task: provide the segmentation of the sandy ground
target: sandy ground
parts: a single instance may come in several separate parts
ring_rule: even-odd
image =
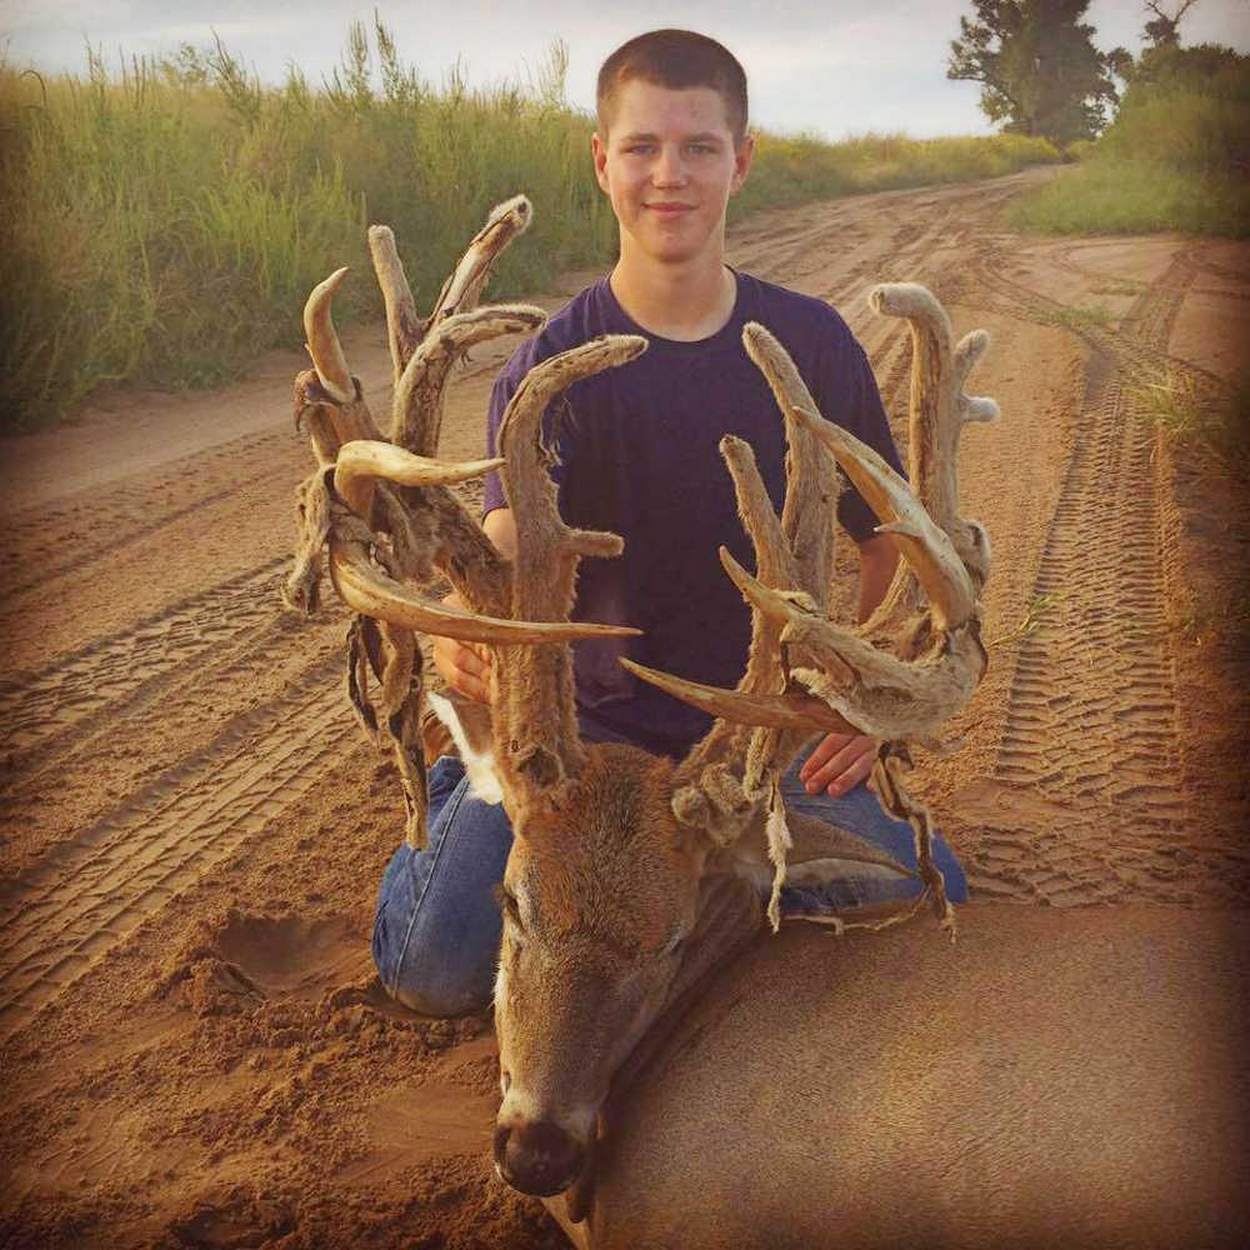
[[[392,767],[358,736],[340,688],[341,611],[311,622],[284,613],[277,594],[293,542],[292,491],[311,459],[290,421],[289,379],[302,362],[294,351],[270,356],[249,381],[211,395],[120,395],[63,431],[3,442],[3,640],[0,880],[0,1235],[12,1246],[541,1247],[564,1244],[540,1207],[505,1190],[486,1163],[497,1076],[489,1021],[433,1022],[388,1008],[377,994],[367,950],[375,886],[403,826]],[[997,557],[987,601],[992,668],[963,724],[963,750],[926,768],[923,781],[982,895],[1038,905],[1111,907],[1124,902],[1244,908],[1250,897],[1244,728],[1248,674],[1229,620],[1244,612],[1249,529],[1240,493],[1168,445],[1134,412],[1134,381],[1167,364],[1214,397],[1243,363],[1250,314],[1247,246],[1170,237],[1036,241],[1005,232],[996,213],[1032,174],[974,186],[876,195],[758,216],[731,236],[736,265],[835,303],[867,346],[893,418],[905,417],[909,351],[906,329],[867,310],[865,292],[876,280],[922,280],[945,302],[959,331],[983,325],[996,341],[973,386],[1001,401],[1002,422],[967,432],[962,463],[965,512],[988,524]],[[512,344],[477,352],[452,385],[443,453],[477,454],[490,381]],[[347,335],[349,359],[381,412],[390,370],[379,326]],[[587,277],[578,274],[543,301],[554,307]],[[1019,627],[1040,600],[1035,630]]]

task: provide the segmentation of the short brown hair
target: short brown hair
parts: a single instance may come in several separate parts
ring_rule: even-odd
[[[629,40],[609,56],[600,68],[597,83],[597,115],[602,136],[607,137],[609,115],[617,92],[624,83],[637,79],[674,90],[702,87],[714,89],[724,101],[727,118],[736,143],[741,144],[746,135],[748,116],[748,101],[746,75],[739,61],[719,42],[695,32],[678,29],[661,29],[648,32]]]

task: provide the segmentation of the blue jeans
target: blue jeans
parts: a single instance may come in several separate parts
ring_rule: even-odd
[[[402,843],[387,866],[380,886],[372,946],[374,959],[386,991],[406,1006],[428,1015],[451,1016],[482,1010],[491,999],[502,926],[494,889],[502,879],[513,836],[503,806],[489,804],[471,795],[460,759],[444,756],[429,771],[429,844],[419,851]],[[786,805],[865,838],[904,865],[915,868],[914,838],[910,826],[885,814],[874,794],[861,784],[843,796],[808,795],[799,781],[797,760],[781,784]],[[782,894],[782,914],[836,911],[867,903],[914,897],[921,888],[917,880],[848,865],[848,875],[814,888],[785,887]],[[938,836],[934,849],[935,861],[944,874],[950,901],[960,903],[968,897],[965,875],[948,843]]]

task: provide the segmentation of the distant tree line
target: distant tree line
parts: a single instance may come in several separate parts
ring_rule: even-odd
[[[1147,1],[1144,7],[1146,48],[1137,60],[1122,46],[1103,53],[1094,45],[1095,27],[1082,21],[1091,0],[973,0],[974,17],[961,16],[959,38],[951,41],[947,78],[981,82],[981,108],[992,122],[1001,122],[1006,132],[1045,138],[1060,145],[1094,138],[1105,128],[1121,96],[1116,80],[1128,84],[1179,43],[1179,23],[1197,0],[1175,0],[1169,5]]]

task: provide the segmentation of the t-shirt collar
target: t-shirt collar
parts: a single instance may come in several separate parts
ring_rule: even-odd
[[[732,266],[727,266],[734,275],[737,290],[734,307],[728,320],[715,334],[703,339],[690,341],[670,339],[647,330],[632,319],[620,304],[611,288],[610,275],[606,275],[599,280],[597,293],[604,309],[604,321],[610,332],[642,335],[647,339],[652,349],[659,348],[670,351],[692,353],[705,352],[731,342],[740,347],[742,327],[748,319],[746,304],[748,300],[747,285],[744,276]]]

